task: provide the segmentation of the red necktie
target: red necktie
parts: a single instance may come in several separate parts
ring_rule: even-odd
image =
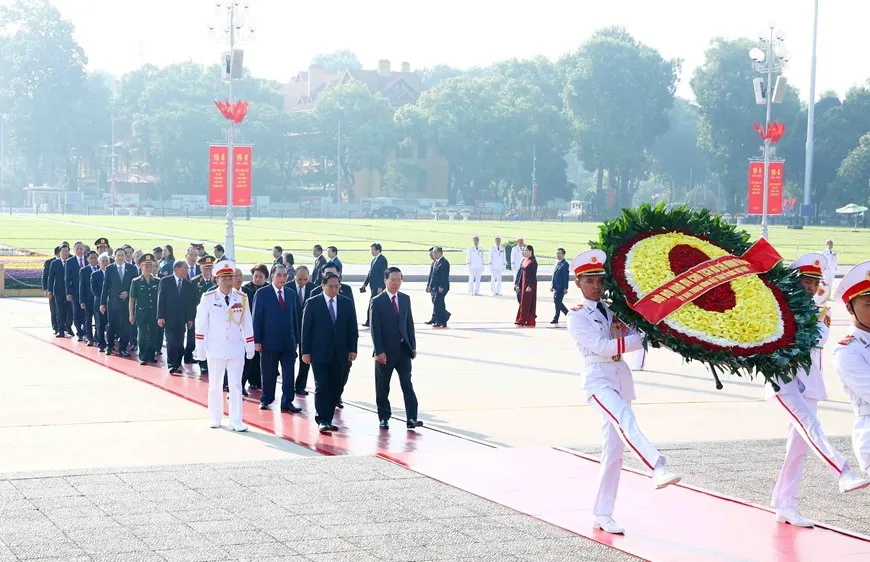
[[[396,299],[398,297],[394,296],[391,299],[393,310],[397,317],[399,316],[399,312]]]
[[[284,304],[285,306],[283,295],[283,289],[282,289],[278,291],[278,301],[280,310],[283,311],[284,309]]]
[[[80,256],[79,259],[80,269],[83,268],[84,268],[84,260],[83,256]]]

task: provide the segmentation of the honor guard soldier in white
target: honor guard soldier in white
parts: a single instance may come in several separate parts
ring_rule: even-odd
[[[811,352],[812,364],[810,371],[801,370],[788,382],[777,379],[778,390],[774,390],[771,384],[766,385],[766,397],[779,406],[790,423],[786,447],[786,456],[773,492],[772,505],[776,510],[776,521],[803,527],[812,527],[812,523],[801,515],[795,507],[807,453],[811,450],[820,458],[839,481],[840,492],[852,491],[867,486],[868,482],[852,472],[842,454],[833,447],[825,433],[817,416],[818,402],[827,398],[821,367],[822,349],[828,337],[831,319],[829,307],[825,307],[817,312],[817,323],[821,336]],[[825,256],[818,253],[809,253],[798,258],[788,267],[798,273],[802,286],[811,299],[816,295],[827,264]]]
[[[834,365],[836,373],[841,381],[853,407],[856,416],[852,435],[854,452],[859,462],[861,471],[870,476],[870,260],[853,267],[842,279],[836,293],[836,298],[844,300],[854,326],[853,334],[841,341],[834,349]]]
[[[473,245],[468,248],[466,261],[469,270],[468,291],[470,295],[479,295],[481,279],[484,267],[484,251],[479,242],[479,235],[473,235]]]
[[[567,327],[585,361],[582,373],[582,382],[587,402],[601,413],[603,439],[598,490],[593,511],[595,527],[610,533],[620,534],[625,531],[612,518],[622,468],[624,445],[633,451],[645,466],[653,473],[652,477],[656,490],[680,482],[680,477],[665,468],[665,459],[641,431],[629,403],[636,398],[631,371],[621,357],[623,353],[642,349],[642,338],[619,321],[602,301],[604,266],[607,256],[601,250],[589,250],[578,255],[571,263],[576,285],[583,293],[583,303],[571,309],[567,316]]]
[[[500,236],[496,236],[494,239],[495,244],[490,248],[489,255],[489,261],[491,277],[491,282],[490,286],[492,294],[496,296],[501,295],[502,276],[505,270],[506,258],[506,252],[504,246],[502,246]]]
[[[246,431],[247,427],[242,422],[242,388],[241,383],[245,357],[252,359],[254,355],[254,338],[250,305],[245,294],[233,288],[233,277],[236,267],[234,262],[227,260],[219,263],[214,275],[217,281],[217,287],[203,294],[197,309],[195,321],[196,358],[207,361],[209,371],[212,375],[209,379],[208,406],[211,428],[220,428],[224,410],[222,375],[226,371],[229,389],[229,427],[234,431]]]

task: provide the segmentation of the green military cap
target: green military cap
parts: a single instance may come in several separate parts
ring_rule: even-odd
[[[107,239],[107,238],[102,237],[104,238],[98,238],[94,243],[95,247],[104,246],[109,246],[109,243]]]
[[[212,256],[207,255],[199,258],[198,263],[201,267],[213,267],[216,259]]]
[[[154,255],[150,253],[146,253],[138,260],[138,264],[141,265],[144,263],[147,264],[153,264],[154,260]]]

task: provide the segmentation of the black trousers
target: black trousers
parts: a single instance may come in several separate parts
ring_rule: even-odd
[[[193,355],[195,348],[195,326],[185,327],[181,329],[183,334],[186,329],[186,333],[185,344],[183,350],[183,357],[189,362],[193,362]]]
[[[418,401],[411,382],[412,366],[412,361],[407,350],[403,349],[396,357],[387,356],[387,365],[375,364],[375,372],[376,400],[379,420],[388,420],[392,414],[389,399],[391,377],[394,369],[398,376],[403,394],[407,419],[416,419],[418,414]]]
[[[255,352],[253,359],[245,359],[242,378],[242,386],[244,389],[246,381],[253,387],[261,387],[262,383],[261,376],[261,357],[259,352]]]
[[[569,312],[567,308],[563,303],[565,292],[561,290],[555,290],[554,293],[554,300],[555,312],[554,321],[559,321],[560,313],[565,315]]]
[[[304,363],[301,359],[302,354],[301,351],[301,343],[298,350],[299,366],[294,387],[294,392],[300,392],[306,389],[309,373],[310,365]]]
[[[446,293],[438,293],[437,288],[433,294],[433,301],[435,321],[436,324],[446,324],[449,314],[446,309],[445,299]]]
[[[114,345],[116,335],[119,339],[119,352],[126,351],[130,335],[129,309],[121,304],[107,306],[108,322],[106,339],[110,350]],[[121,302],[126,304],[126,301]]]
[[[352,364],[349,360],[343,377],[338,395],[338,402],[342,402],[342,398],[344,390],[349,379],[349,375]]]
[[[167,352],[167,365],[169,369],[180,368],[185,350],[184,343],[184,336],[186,325],[172,328],[165,328],[165,332]]]
[[[315,407],[320,423],[332,423],[336,406],[339,398],[348,365],[347,358],[335,357],[330,361],[311,364],[315,381]]]
[[[56,326],[56,333],[62,333],[68,329],[70,318],[71,308],[70,303],[66,301],[66,295],[62,293],[53,293],[52,301],[54,304],[54,323]]]
[[[433,307],[433,310],[432,315],[430,320],[433,323],[437,322],[437,318],[435,310],[435,294],[430,291],[430,299],[432,303]]]
[[[278,375],[278,368],[280,363],[282,382],[281,408],[286,407],[293,403],[294,391],[294,369],[296,357],[296,352],[295,348],[273,351],[263,349],[260,353],[262,382],[261,403],[269,405],[274,401]]]
[[[87,340],[91,342],[96,341],[94,337],[94,310],[92,306],[87,306],[86,304],[86,308],[82,311],[84,313],[83,324],[84,336]]]
[[[74,297],[72,304],[73,310],[73,319],[76,330],[76,335],[80,337],[84,337],[86,333],[84,328],[85,320],[85,311],[81,307],[78,299]]]
[[[54,332],[57,333],[59,330],[57,323],[57,319],[56,306],[55,300],[52,296],[52,298],[48,299],[50,311],[51,323]]]
[[[106,348],[107,315],[100,312],[99,309],[99,299],[97,298],[94,303],[94,308],[93,306],[95,324],[94,328],[94,340],[100,348]]]

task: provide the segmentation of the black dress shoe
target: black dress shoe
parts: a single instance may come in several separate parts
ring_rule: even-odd
[[[140,365],[147,365],[148,363],[148,361],[146,360],[141,360],[140,363]]]
[[[296,395],[301,396],[308,396],[309,394],[309,392],[308,391],[303,389],[304,390],[296,390],[295,393]]]
[[[280,409],[282,411],[280,412],[289,413],[294,413],[301,412],[302,408],[298,407],[291,403],[292,404],[290,404],[286,406],[282,405]]]
[[[54,335],[56,336],[54,337],[59,338],[63,338],[65,337],[63,333],[58,333]]]
[[[106,348],[104,346],[100,346],[98,349],[98,352],[103,353],[107,352],[106,351]]]
[[[329,426],[330,431],[339,431],[340,428],[337,426],[331,423],[327,425]]]
[[[248,397],[249,395],[248,391],[244,388],[242,388],[242,396],[244,397]]]
[[[80,335],[78,336],[77,337],[77,341],[81,342],[84,341],[84,337]]]
[[[408,429],[412,429],[423,426],[423,422],[415,419],[408,419],[406,424]]]
[[[427,325],[431,325],[435,323],[435,321],[433,320],[429,320],[425,322],[423,322]]]
[[[113,352],[112,348],[108,348],[105,350],[105,354],[108,356],[111,356]]]
[[[329,424],[324,423],[320,423],[319,426],[319,431],[321,434],[325,434],[330,433],[331,429]]]
[[[87,347],[91,347],[95,346],[95,343],[91,341],[88,341],[86,345]]]
[[[122,351],[120,351],[119,354],[122,357],[128,358],[130,357],[130,353],[128,351],[124,350]]]
[[[384,430],[389,429],[388,421],[386,420],[380,420],[379,424],[379,428]]]
[[[158,362],[159,361],[155,358],[153,358],[148,361],[148,362],[152,364],[157,364]]]
[[[259,406],[259,409],[262,410],[269,410],[269,405],[261,402]]]
[[[344,405],[343,402],[339,401],[338,403],[337,401],[336,407],[339,409],[344,409]]]

